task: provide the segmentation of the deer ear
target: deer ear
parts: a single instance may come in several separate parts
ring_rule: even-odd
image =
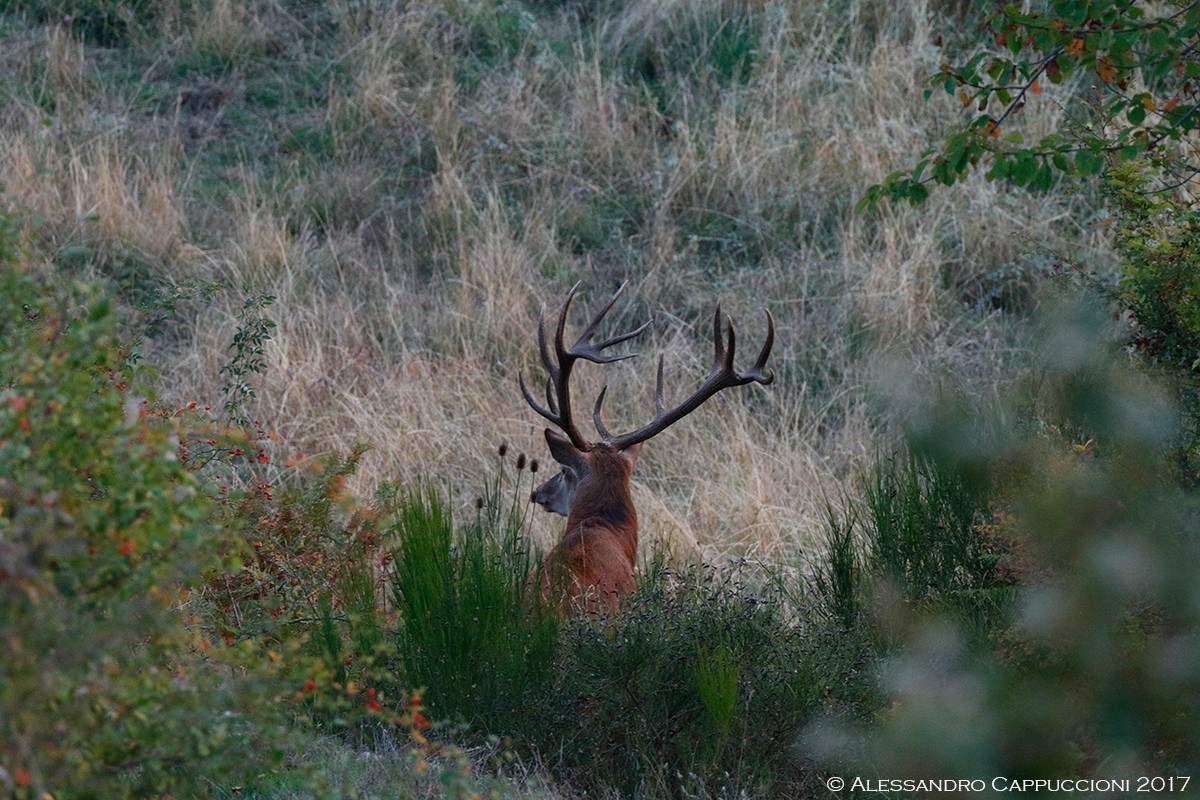
[[[630,463],[631,466],[635,464],[642,448],[642,442],[638,442],[628,446],[620,451],[622,455],[624,455]]]
[[[551,454],[555,461],[564,466],[568,466],[578,470],[585,461],[584,454],[572,444],[569,439],[550,429],[545,429],[545,438]]]

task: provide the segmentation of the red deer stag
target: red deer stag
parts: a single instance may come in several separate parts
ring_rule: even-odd
[[[601,439],[588,442],[574,422],[569,382],[574,365],[580,358],[600,365],[625,360],[637,354],[606,355],[605,349],[641,335],[653,321],[599,343],[592,342],[598,328],[624,290],[624,284],[596,315],[571,348],[564,346],[564,330],[569,308],[579,289],[579,283],[570,290],[559,312],[552,353],[546,339],[544,310],[538,321],[538,342],[542,362],[548,372],[545,407],[534,400],[519,374],[519,388],[531,408],[562,431],[565,436],[547,428],[544,436],[554,459],[563,467],[560,473],[535,489],[530,499],[547,510],[568,517],[565,536],[548,555],[539,574],[530,576],[530,590],[536,579],[543,602],[561,600],[590,611],[613,611],[635,587],[634,572],[638,539],[637,513],[631,498],[630,477],[642,444],[695,410],[721,390],[751,383],[772,384],[775,373],[764,368],[774,342],[774,319],[767,310],[767,338],[752,369],[739,372],[734,368],[735,334],[732,320],[723,317],[718,303],[714,316],[714,356],[712,369],[703,384],[683,402],[668,410],[663,407],[663,358],[658,363],[654,418],[646,425],[623,435],[612,435],[602,423],[601,412],[607,386],[600,391],[593,410],[593,421]]]

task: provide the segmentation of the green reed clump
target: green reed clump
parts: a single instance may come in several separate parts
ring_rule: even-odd
[[[559,620],[525,592],[526,577],[536,564],[524,536],[524,504],[516,502],[522,486],[515,487],[513,499],[501,499],[499,476],[481,501],[475,520],[458,528],[446,504],[430,489],[406,491],[394,488],[384,493],[384,507],[394,518],[395,549],[391,596],[401,615],[397,634],[402,672],[409,684],[426,686],[429,707],[440,718],[469,722],[482,732],[510,734],[525,730],[529,703],[549,679]]]

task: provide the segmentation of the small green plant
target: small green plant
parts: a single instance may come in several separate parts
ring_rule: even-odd
[[[914,604],[944,604],[969,610],[979,591],[994,587],[996,556],[979,532],[990,513],[989,499],[982,487],[974,487],[963,475],[924,454],[897,455],[877,462],[864,482],[866,512],[864,516],[868,544],[865,559],[877,576],[898,585],[905,599]]]
[[[737,711],[739,690],[739,670],[731,648],[722,643],[710,648],[701,648],[697,656],[694,678],[698,694],[722,742],[728,735]]]
[[[224,407],[231,421],[240,426],[248,426],[250,421],[245,404],[257,395],[248,377],[266,371],[265,344],[271,337],[271,331],[276,327],[275,323],[264,315],[263,311],[274,302],[275,297],[270,295],[253,295],[248,291],[238,318],[238,326],[230,346],[234,352],[229,362],[221,367],[220,372],[228,380],[221,390],[225,396]]]
[[[474,724],[477,730],[498,735],[516,734],[526,729],[531,704],[549,678],[558,626],[558,618],[526,591],[526,578],[536,564],[527,545],[523,517],[527,505],[519,501],[529,493],[520,479],[536,471],[536,463],[530,463],[526,474],[526,456],[517,456],[518,478],[510,501],[501,497],[499,476],[479,501],[477,518],[471,523],[457,528],[447,507],[432,490],[408,491],[388,486],[380,496],[381,511],[391,520],[395,548],[392,580],[393,598],[400,615],[398,652],[403,675],[410,684],[430,687],[426,697],[431,709],[440,717]]]
[[[846,501],[840,510],[828,501],[826,505],[825,542],[825,557],[814,566],[813,585],[821,606],[831,618],[848,629],[859,623],[863,611],[864,567],[864,555],[856,538],[858,527],[856,513],[852,505]]]
[[[850,629],[863,623],[872,596],[880,591],[896,593],[912,610],[947,612],[970,622],[978,634],[985,635],[1006,626],[1013,597],[1012,578],[997,566],[1005,555],[1003,543],[986,534],[992,513],[990,486],[968,477],[967,471],[952,468],[934,454],[918,448],[877,461],[862,479],[862,506],[846,501],[839,510],[830,503],[826,512],[826,555],[815,567],[812,586],[827,616]]]

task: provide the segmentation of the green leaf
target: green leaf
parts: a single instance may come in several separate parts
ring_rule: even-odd
[[[1156,26],[1150,29],[1147,39],[1148,45],[1152,52],[1160,52],[1164,50],[1169,46],[1170,38],[1166,30],[1161,26]]]
[[[1075,161],[1076,167],[1081,175],[1090,175],[1098,173],[1103,168],[1103,160],[1099,155],[1089,150],[1082,150],[1076,154]]]
[[[1033,179],[1032,188],[1041,191],[1047,191],[1053,187],[1054,183],[1054,175],[1049,162],[1043,159],[1042,163]]]
[[[1015,163],[1012,169],[1011,179],[1016,185],[1023,186],[1027,185],[1035,176],[1038,166],[1037,159],[1026,150],[1016,154]]]
[[[1058,5],[1057,9],[1067,27],[1072,28],[1077,28],[1083,25],[1091,9],[1088,3],[1069,2]]]

